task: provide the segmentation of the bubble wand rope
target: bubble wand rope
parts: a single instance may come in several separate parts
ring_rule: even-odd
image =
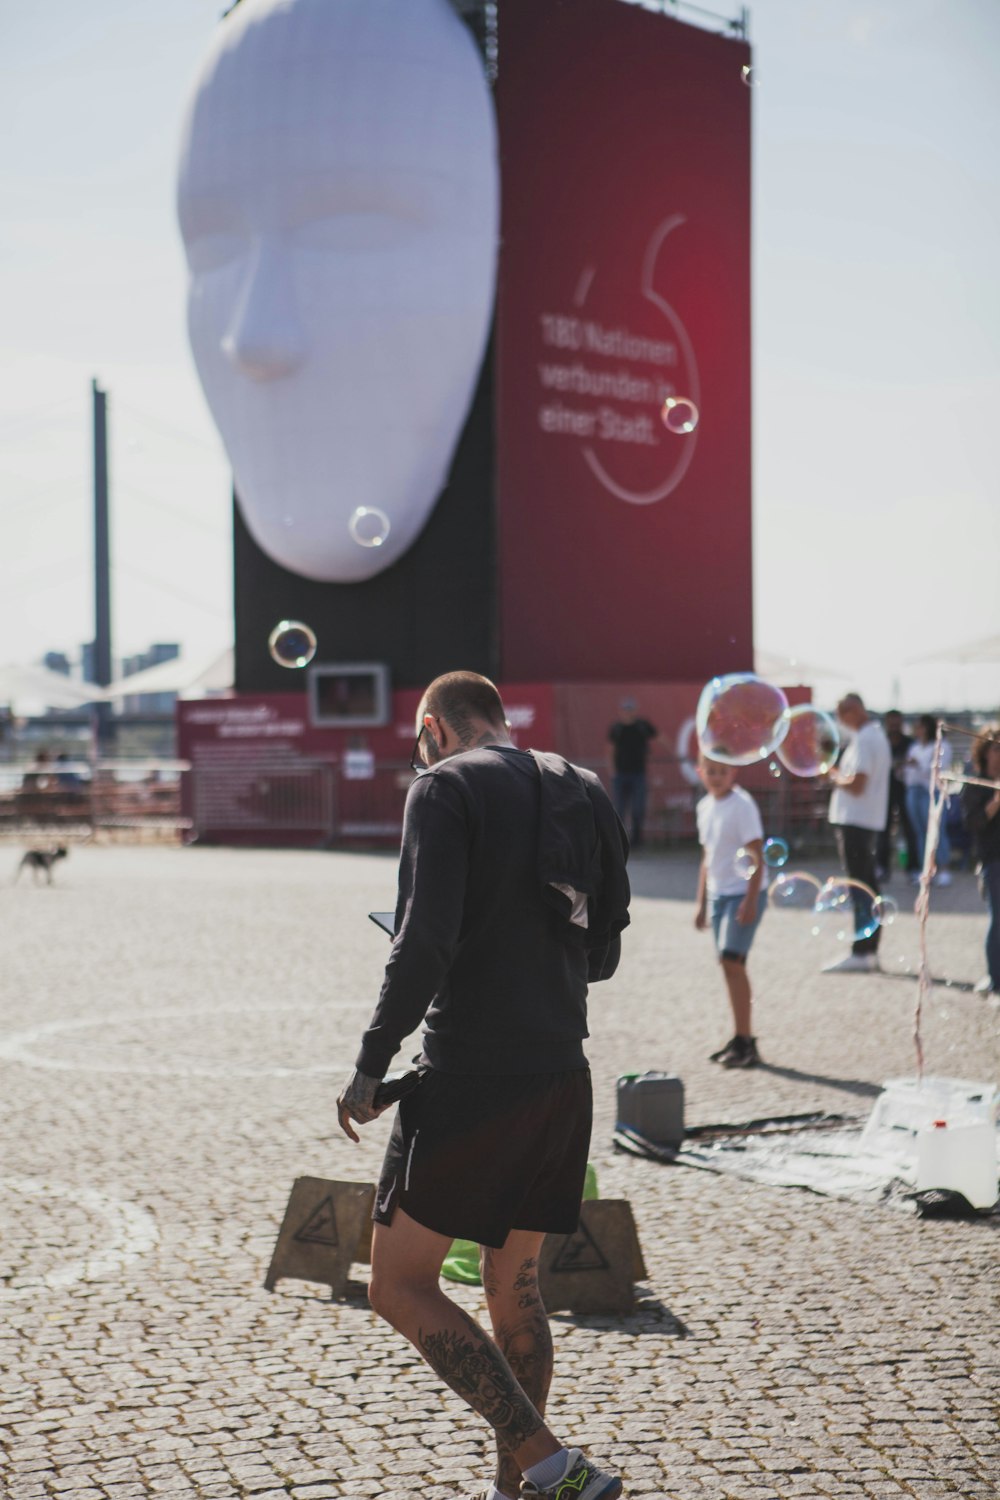
[[[936,855],[940,834],[941,822],[948,795],[942,784],[941,765],[943,738],[943,724],[938,722],[930,783],[930,805],[923,863],[914,911],[918,918],[919,932],[919,959],[917,997],[915,1009],[913,1038],[916,1054],[918,1081],[923,1078],[924,1058],[921,1031],[923,1004],[930,994],[931,978],[927,947],[927,924],[929,916],[931,882],[936,870]]]
[[[1000,791],[1000,782],[992,781],[949,769],[941,773],[941,780],[951,786],[972,785],[981,786]],[[983,731],[940,721],[938,729],[964,735],[970,738],[977,738]]]
[[[1000,790],[1000,782],[962,774],[946,771],[941,774],[941,781],[951,786],[964,785],[972,785],[985,787],[995,790]]]

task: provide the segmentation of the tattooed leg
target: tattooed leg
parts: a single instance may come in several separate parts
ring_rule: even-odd
[[[373,1309],[408,1338],[445,1382],[491,1425],[498,1439],[522,1471],[558,1451],[562,1446],[545,1424],[542,1416],[522,1387],[503,1353],[471,1317],[441,1291],[438,1278],[442,1261],[452,1241],[418,1224],[398,1208],[390,1226],[374,1225],[370,1298]]]
[[[543,1235],[513,1230],[501,1252],[484,1246],[482,1253],[483,1283],[497,1343],[522,1388],[540,1415],[544,1413],[553,1370],[553,1350],[550,1326],[538,1289],[537,1273],[538,1257]],[[508,1447],[498,1435],[495,1485],[504,1495],[518,1496],[521,1472]]]

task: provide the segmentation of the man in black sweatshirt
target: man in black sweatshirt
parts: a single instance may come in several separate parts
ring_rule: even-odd
[[[375,1198],[370,1299],[374,1309],[412,1342],[435,1370],[495,1431],[499,1466],[487,1500],[570,1495],[576,1500],[614,1500],[622,1482],[558,1440],[542,1418],[552,1371],[552,1341],[537,1282],[538,1256],[545,1233],[573,1233],[578,1223],[591,1126],[590,1077],[585,1054],[587,981],[611,976],[617,964],[620,932],[628,922],[627,839],[598,778],[553,755],[523,751],[512,745],[497,688],[478,674],[457,671],[436,679],[424,694],[417,717],[417,750],[426,767],[409,791],[405,812],[394,942],[379,1000],[337,1109],[342,1130],[357,1141],[352,1125],[376,1118],[375,1090],[404,1038],[424,1021],[420,1083],[400,1104]],[[493,1339],[439,1288],[440,1267],[455,1237],[479,1242]]]

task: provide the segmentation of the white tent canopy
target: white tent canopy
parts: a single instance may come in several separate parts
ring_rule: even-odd
[[[24,716],[49,709],[58,710],[76,709],[104,699],[104,691],[95,684],[82,682],[38,664],[0,664],[0,704],[9,707],[12,712]]]
[[[754,651],[754,670],[760,676],[780,685],[791,685],[796,684],[811,685],[820,680],[831,680],[848,681],[847,674],[841,671],[814,664],[790,655],[784,655],[759,648]]]
[[[234,649],[230,647],[208,658],[180,656],[157,664],[142,671],[116,680],[106,691],[106,697],[113,702],[136,695],[173,693],[182,698],[195,698],[232,692],[234,676]]]
[[[918,665],[941,663],[961,665],[966,664],[993,664],[1000,665],[1000,635],[992,635],[948,649],[940,650],[911,660],[907,665]]]

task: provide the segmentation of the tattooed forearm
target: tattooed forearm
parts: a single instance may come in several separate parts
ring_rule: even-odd
[[[517,1381],[509,1364],[497,1347],[461,1309],[455,1309],[464,1326],[432,1331],[418,1330],[419,1348],[428,1362],[447,1384],[489,1423],[508,1449],[517,1449],[543,1426],[542,1418]]]

